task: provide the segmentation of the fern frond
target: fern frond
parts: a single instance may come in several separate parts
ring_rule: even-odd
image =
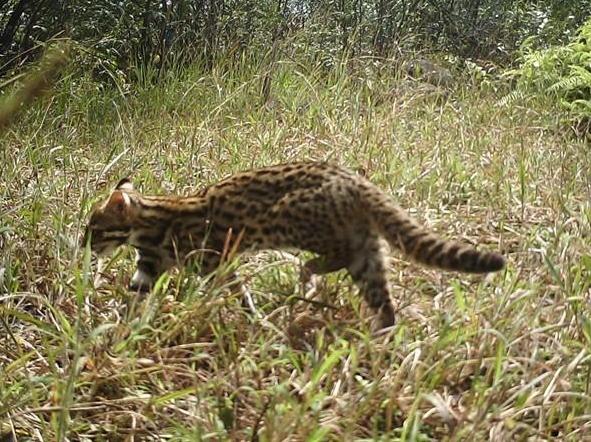
[[[572,77],[564,78],[550,86],[546,90],[547,93],[558,93],[571,91],[582,87],[586,84],[586,80],[581,77],[576,76]]]
[[[569,104],[570,110],[574,112],[577,116],[589,118],[591,115],[591,100],[578,99],[580,100],[575,100]]]
[[[497,107],[501,107],[518,102],[524,103],[529,97],[525,93],[524,91],[518,89],[513,91],[507,95],[501,98],[496,104]]]

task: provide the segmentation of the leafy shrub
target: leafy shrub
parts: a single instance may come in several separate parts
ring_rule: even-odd
[[[503,101],[507,101],[521,97],[541,94],[554,100],[569,112],[569,120],[574,123],[575,130],[579,133],[589,133],[591,118],[591,18],[578,30],[574,39],[568,44],[540,50],[533,50],[527,41],[524,45],[521,60],[521,65],[518,69],[508,72],[508,76],[517,79],[517,90]]]

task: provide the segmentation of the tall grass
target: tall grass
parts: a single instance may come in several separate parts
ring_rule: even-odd
[[[591,434],[589,288],[591,281],[590,155],[586,146],[558,134],[559,118],[544,107],[524,108],[517,103],[495,106],[501,97],[473,86],[459,86],[444,102],[398,79],[396,73],[364,61],[353,71],[344,65],[330,74],[293,61],[279,60],[272,71],[269,101],[261,102],[261,89],[268,68],[246,59],[205,72],[196,68],[132,86],[100,87],[87,75],[68,75],[51,95],[27,111],[1,139],[0,216],[0,433],[26,440],[446,440],[581,439]],[[416,216],[441,233],[505,252],[510,261],[506,272],[483,279],[422,268],[393,253],[390,282],[398,308],[398,325],[389,336],[373,336],[357,290],[343,273],[322,279],[318,303],[302,302],[296,265],[274,254],[262,253],[241,260],[240,270],[255,296],[262,318],[251,317],[221,280],[200,278],[190,267],[163,277],[153,294],[141,300],[124,289],[133,269],[130,250],[122,250],[109,262],[106,287],[94,290],[89,255],[77,245],[90,205],[122,176],[131,175],[141,191],[189,193],[238,170],[297,159],[328,159],[363,171]]]

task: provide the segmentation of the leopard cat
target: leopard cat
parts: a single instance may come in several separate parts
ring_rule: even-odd
[[[84,243],[90,242],[91,251],[100,256],[107,254],[124,244],[132,245],[137,251],[137,268],[130,282],[130,290],[147,291],[164,271],[199,255],[200,270],[204,275],[216,271],[230,245],[237,252],[250,250],[295,248],[312,252],[318,256],[304,263],[303,271],[318,275],[346,269],[360,290],[367,304],[377,315],[381,328],[394,325],[394,310],[387,282],[385,256],[381,238],[419,263],[442,269],[473,273],[495,272],[505,268],[505,259],[500,254],[477,250],[469,245],[443,239],[417,223],[386,194],[363,176],[328,162],[302,162],[272,166],[238,173],[191,196],[146,196],[135,190],[129,179],[122,179],[106,200],[97,204],[91,213],[84,237]]]

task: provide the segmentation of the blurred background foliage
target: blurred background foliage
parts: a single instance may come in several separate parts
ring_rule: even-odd
[[[262,93],[267,98],[273,60],[288,59],[329,71],[344,61],[368,57],[389,61],[396,65],[417,56],[418,52],[438,55],[438,59],[463,70],[468,77],[481,79],[502,73],[504,68],[511,68],[507,75],[513,79],[504,102],[535,96],[549,97],[565,110],[579,132],[588,133],[588,122],[591,118],[591,23],[588,19],[591,8],[591,0],[191,0],[147,0],[125,1],[101,0],[0,0],[0,77],[9,78],[0,83],[0,87],[10,84],[29,62],[39,57],[48,41],[64,38],[74,42],[73,67],[92,77],[96,87],[115,86],[123,93],[135,83],[151,84],[158,81],[166,74],[176,77],[188,64],[206,70],[223,65],[222,70],[245,65],[245,56],[251,65],[265,68]]]
[[[521,44],[527,39],[530,45],[541,47],[567,43],[575,30],[582,25],[591,8],[591,0],[568,1],[560,0],[212,0],[143,0],[129,1],[95,0],[0,0],[0,76],[37,57],[43,42],[56,37],[68,37],[84,46],[97,66],[114,72],[129,73],[131,67],[153,65],[161,69],[174,64],[198,61],[210,66],[216,59],[241,54],[246,50],[269,50],[273,43],[289,40],[291,48],[299,49],[301,54],[331,66],[342,54],[357,55],[391,56],[405,50],[418,50],[442,51],[459,57],[509,62]]]

